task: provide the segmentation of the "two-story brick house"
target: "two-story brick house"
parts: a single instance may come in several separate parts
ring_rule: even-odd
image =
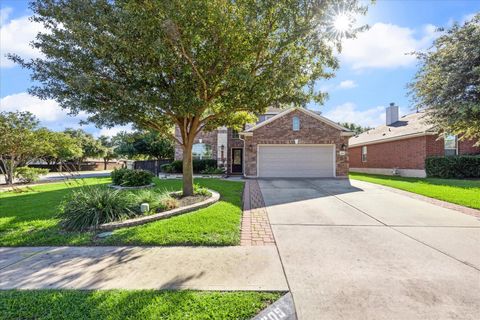
[[[194,141],[193,154],[193,159],[216,159],[219,167],[225,167],[228,174],[236,174],[248,177],[345,177],[348,172],[348,139],[353,132],[314,112],[304,108],[276,109],[272,108],[259,117],[259,121],[255,124],[247,125],[243,132],[237,132],[231,129],[223,127],[211,132],[201,132]],[[182,159],[182,147],[177,144],[175,152],[175,159]],[[177,127],[176,134],[180,140],[180,134]]]

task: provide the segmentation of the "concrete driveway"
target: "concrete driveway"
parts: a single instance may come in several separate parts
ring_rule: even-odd
[[[299,319],[480,319],[480,222],[477,218],[383,189],[379,186],[363,182],[343,180],[303,179],[259,180],[269,217],[289,286],[293,295]]]

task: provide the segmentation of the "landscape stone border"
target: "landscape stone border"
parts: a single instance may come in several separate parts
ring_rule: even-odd
[[[159,220],[186,213],[194,211],[202,208],[207,207],[215,203],[220,199],[220,194],[217,192],[209,189],[207,190],[211,193],[211,197],[203,201],[182,207],[159,213],[151,215],[139,217],[122,221],[114,222],[107,223],[99,225],[97,229],[104,231],[109,231],[121,228],[136,226]]]
[[[150,188],[157,186],[153,183],[150,183],[152,184],[142,186],[138,186],[128,187],[117,185],[111,185],[113,184],[107,185],[111,188],[118,190],[136,190]]]

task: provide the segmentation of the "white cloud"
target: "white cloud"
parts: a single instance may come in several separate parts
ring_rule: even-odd
[[[0,111],[29,111],[36,115],[41,122],[51,122],[58,121],[67,117],[67,112],[60,107],[56,101],[52,100],[42,100],[25,92],[9,95],[0,99]]]
[[[354,88],[358,86],[355,82],[356,81],[350,80],[344,80],[346,81],[341,81],[339,85],[338,86],[339,89],[347,89]]]
[[[45,31],[41,24],[30,21],[28,15],[17,19],[13,19],[7,22],[11,9],[7,8],[1,11],[0,15],[2,22],[0,30],[0,68],[13,67],[15,64],[5,56],[8,53],[14,53],[23,58],[34,58],[42,56],[39,50],[33,48],[29,45],[31,41],[33,41],[38,32]]]
[[[362,126],[369,127],[375,127],[384,123],[385,121],[385,106],[380,106],[374,107],[364,110],[359,110],[355,104],[351,102],[347,102],[337,106],[327,111],[323,115],[327,118],[337,122],[348,122],[357,124]]]
[[[123,126],[117,126],[110,128],[104,128],[100,129],[98,133],[94,134],[98,137],[103,135],[111,137],[123,131],[130,132],[134,131],[133,130],[131,126],[132,125],[127,125]]]
[[[410,66],[415,63],[416,58],[408,53],[429,47],[436,36],[435,26],[431,25],[426,25],[420,32],[420,36],[416,30],[392,24],[380,23],[376,23],[371,26],[369,30],[359,34],[357,38],[353,39],[348,39],[344,41],[340,59],[352,65],[353,69],[376,68],[393,68]]]
[[[0,25],[3,25],[8,19],[8,18],[13,10],[13,9],[9,7],[5,7],[0,9]]]

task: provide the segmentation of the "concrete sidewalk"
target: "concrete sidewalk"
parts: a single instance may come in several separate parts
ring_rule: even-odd
[[[184,289],[209,290],[238,290],[287,291],[288,289],[280,261],[275,246],[251,247],[242,247],[40,247],[0,248],[0,289],[39,289],[43,288],[68,289]]]

